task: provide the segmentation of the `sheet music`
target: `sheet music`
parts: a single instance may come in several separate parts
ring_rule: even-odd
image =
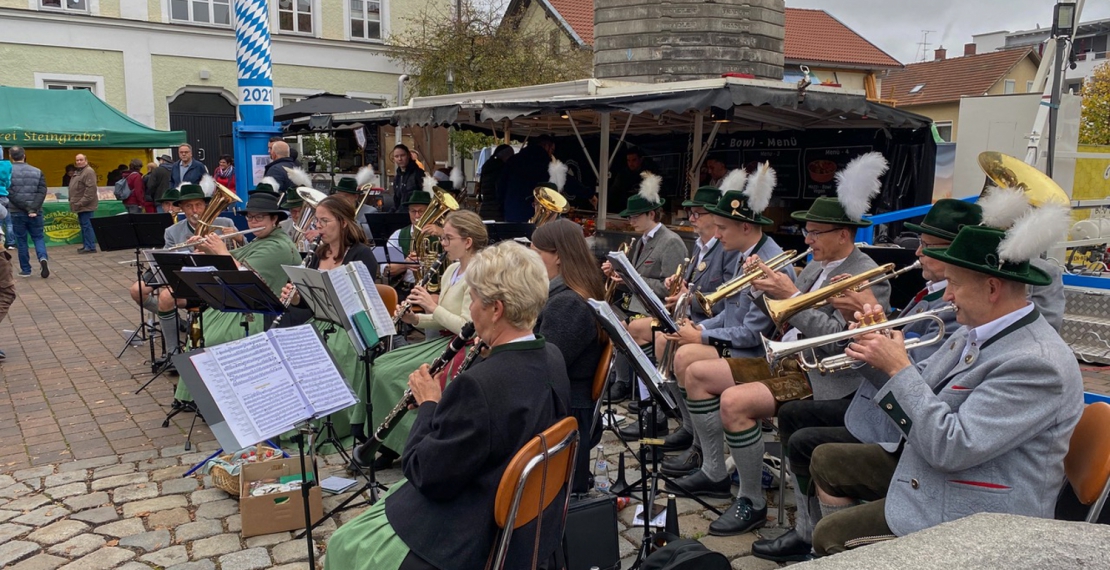
[[[274,329],[268,332],[273,337],[274,343],[283,360],[291,371],[297,385],[307,398],[312,415],[319,417],[347,408],[356,403],[357,399],[340,373],[321,339],[309,323],[295,327]]]
[[[334,300],[338,302],[340,311],[344,314],[343,326],[357,348],[361,351],[365,351],[367,347],[365,342],[355,329],[351,316],[364,311],[363,300],[355,286],[354,280],[348,276],[346,265],[325,271],[328,282],[331,286],[331,290],[334,296]]]
[[[355,273],[360,284],[365,298],[367,311],[378,335],[382,338],[395,335],[396,331],[392,318],[389,313],[389,309],[382,300],[368,268],[361,261],[350,264]]]
[[[207,387],[235,438],[239,442],[241,447],[246,447],[264,439],[258,432],[256,427],[250,420],[246,411],[235,394],[230,382],[213,356],[206,351],[190,358],[201,378]]]
[[[187,254],[187,252],[171,251],[167,251],[158,249],[141,250],[145,260],[153,275],[154,282],[161,284],[167,283],[166,277],[162,272],[161,268],[154,256],[155,253],[163,254],[164,253],[175,253]]]
[[[298,287],[298,291],[310,306],[318,319],[334,322],[346,329],[350,328],[349,319],[334,308],[330,300],[326,298],[330,293],[329,283],[325,276],[324,272],[303,267],[283,265],[283,269],[292,282]]]
[[[646,309],[660,324],[660,328],[666,333],[675,333],[678,329],[677,325],[673,320],[664,305],[635,269],[623,252],[610,252],[608,258],[614,268],[628,285]]]
[[[418,265],[418,262],[413,262],[407,261],[404,252],[397,246],[389,243],[385,246],[380,246],[372,248],[375,259],[384,264],[388,258],[389,263],[407,264],[414,265]]]
[[[229,380],[235,395],[259,434],[259,440],[274,437],[293,428],[294,424],[309,417],[308,404],[271,342],[269,336],[264,334],[251,336],[207,349],[215,358],[224,374]]]
[[[666,381],[659,373],[657,368],[649,360],[638,344],[634,341],[625,327],[621,325],[608,303],[594,299],[587,299],[588,304],[594,309],[599,321],[606,330],[615,347],[621,350],[634,361],[633,363],[640,377],[649,380],[655,396],[660,398],[673,410],[676,406],[670,391],[665,385]]]

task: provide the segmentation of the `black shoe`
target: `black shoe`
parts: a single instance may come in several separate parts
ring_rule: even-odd
[[[631,383],[627,381],[615,380],[610,383],[609,389],[603,397],[603,403],[618,403],[625,400],[631,396]]]
[[[364,472],[364,468],[359,465],[352,459],[345,467],[346,474],[353,476],[359,476]]]
[[[745,533],[765,525],[767,512],[766,505],[760,509],[755,509],[751,500],[746,497],[739,497],[733,501],[732,505],[715,521],[709,525],[709,534],[716,536],[731,536]]]
[[[87,253],[96,253],[96,249],[89,250],[91,249],[89,249],[82,248],[78,250],[78,253],[84,254]]]
[[[720,481],[711,481],[707,475],[700,469],[694,473],[667,483],[665,487],[668,492],[684,495],[688,494],[703,497],[728,499],[732,497],[732,484],[730,478],[726,477]]]
[[[631,414],[638,415],[642,407],[650,406],[650,400],[643,400],[633,399],[629,401],[626,407],[627,411]]]
[[[388,448],[382,447],[380,449],[378,457],[374,459],[372,465],[375,470],[382,470],[392,468],[393,464],[400,456],[392,450]]]
[[[642,432],[642,437],[652,437],[651,425],[646,422],[655,421],[655,437],[662,437],[668,434],[667,419],[661,412],[657,412],[655,406],[646,408],[646,413],[642,413],[636,423],[631,423],[625,427],[618,431],[618,436],[624,441],[633,441],[641,439],[641,432],[640,423],[643,427]]]
[[[41,259],[40,261],[41,271],[40,276],[45,279],[49,277],[50,273],[48,266],[48,259]]]
[[[696,471],[700,470],[702,462],[702,450],[696,446],[691,446],[684,453],[672,458],[668,458],[663,461],[661,468],[661,472],[666,475],[672,477],[683,477],[691,474]]]
[[[777,538],[760,540],[753,543],[751,550],[753,557],[777,562],[804,561],[811,559],[812,545],[804,541],[796,531],[792,529]]]
[[[676,452],[683,451],[691,447],[693,443],[693,434],[685,428],[679,428],[664,438],[664,444],[658,447],[659,450],[665,452]]]
[[[0,360],[2,360],[6,359],[6,355],[1,349],[0,351]]]

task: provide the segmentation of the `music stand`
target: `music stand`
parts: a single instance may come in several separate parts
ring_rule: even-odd
[[[678,331],[678,327],[662,302],[633,267],[624,252],[610,252],[608,258],[613,268],[621,277],[623,281],[637,298],[658,325],[658,329],[665,334],[673,334]]]
[[[535,228],[533,224],[525,222],[495,222],[485,224],[490,243],[521,238],[529,239]]]
[[[370,229],[374,238],[375,245],[384,244],[394,232],[412,224],[407,213],[384,213],[378,212],[364,214],[365,222]]]
[[[96,239],[103,251],[134,249],[137,282],[143,284],[143,270],[141,260],[141,250],[164,247],[164,230],[173,224],[172,216],[166,213],[156,214],[127,214],[95,218],[91,220]],[[154,351],[154,337],[158,328],[153,321],[148,324],[143,300],[139,301],[140,323],[126,340],[117,358],[121,358],[128,347],[137,339],[148,343],[152,367],[155,360]]]

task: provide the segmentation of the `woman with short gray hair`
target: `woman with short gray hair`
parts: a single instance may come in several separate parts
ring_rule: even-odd
[[[503,241],[478,253],[471,263],[471,270],[467,272],[466,279],[475,300],[486,306],[499,302],[503,305],[503,316],[508,325],[521,329],[532,329],[547,300],[548,294],[548,282],[546,270],[538,254],[513,241]]]

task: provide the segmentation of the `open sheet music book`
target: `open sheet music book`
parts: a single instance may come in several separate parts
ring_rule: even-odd
[[[653,395],[670,409],[678,409],[670,390],[666,386],[667,382],[651,362],[643,351],[614,313],[608,303],[594,299],[588,299],[587,302],[594,311],[596,318],[608,335],[613,344],[614,349],[618,350],[627,356],[637,375],[645,384]]]
[[[621,277],[651,316],[657,321],[660,331],[669,334],[677,333],[678,327],[660,299],[634,268],[632,264],[623,252],[609,252],[608,258],[614,269]]]
[[[282,266],[302,296],[312,309],[317,318],[338,324],[345,329],[356,347],[361,351],[378,344],[379,339],[397,334],[388,310],[381,298],[369,270],[359,261],[324,271],[294,266]]]
[[[322,417],[355,404],[357,399],[342,376],[319,335],[311,324],[296,327],[275,329],[209,348],[189,358],[226,422],[239,449],[279,435],[294,428],[296,424],[314,418]]]

